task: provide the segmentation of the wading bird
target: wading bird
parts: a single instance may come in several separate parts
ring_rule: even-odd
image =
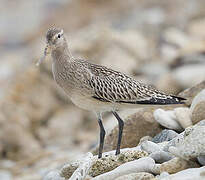
[[[100,129],[100,141],[98,158],[101,158],[103,148],[105,133],[102,121],[102,112],[109,111],[115,116],[118,121],[119,127],[119,131],[116,152],[117,156],[120,152],[120,147],[122,136],[124,123],[116,111],[122,108],[137,108],[141,106],[154,105],[182,104],[185,99],[180,97],[178,97],[161,92],[151,86],[149,86],[139,82],[125,74],[108,68],[103,66],[91,63],[83,59],[77,59],[72,56],[69,50],[67,42],[62,29],[53,28],[48,30],[46,35],[47,45],[44,52],[44,57],[39,60],[38,65],[51,53],[52,59],[52,66],[53,76],[58,85],[62,88],[73,103],[79,107],[96,113]]]

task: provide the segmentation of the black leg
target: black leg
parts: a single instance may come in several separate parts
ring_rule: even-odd
[[[102,156],[103,147],[104,143],[105,131],[103,125],[101,116],[98,116],[98,121],[100,128],[100,140],[99,151],[98,158],[101,158]]]
[[[122,136],[124,124],[123,120],[121,119],[117,113],[113,111],[114,112],[112,112],[114,116],[115,116],[118,121],[119,128],[118,139],[116,151],[115,155],[121,154],[120,153],[120,148]]]

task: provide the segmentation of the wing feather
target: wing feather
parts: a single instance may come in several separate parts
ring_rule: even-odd
[[[122,73],[113,70],[103,66],[90,63],[83,61],[86,65],[88,69],[87,69],[90,73],[89,84],[93,91],[93,95],[92,97],[101,101],[108,102],[124,103],[137,104],[181,104],[184,99],[179,97],[174,96],[165,94],[166,93],[161,92],[153,87],[139,82],[132,78]]]

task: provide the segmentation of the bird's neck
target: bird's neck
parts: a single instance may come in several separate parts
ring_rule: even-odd
[[[51,54],[54,60],[57,61],[72,61],[73,57],[68,47],[66,46],[62,46],[64,47],[57,47],[56,49],[52,50],[52,53]]]

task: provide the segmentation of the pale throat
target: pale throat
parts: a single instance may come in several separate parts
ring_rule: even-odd
[[[67,61],[71,60],[73,57],[67,45],[68,44],[64,44],[66,45],[60,46],[52,50],[51,54],[53,58],[54,59],[58,61],[62,61],[62,59],[66,60]],[[65,56],[69,57],[70,58],[65,58]]]

